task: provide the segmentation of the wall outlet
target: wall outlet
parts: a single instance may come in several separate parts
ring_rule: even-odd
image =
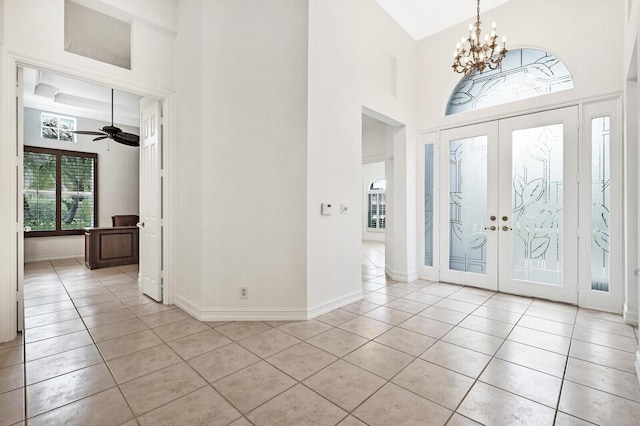
[[[240,298],[243,299],[248,299],[248,287],[240,287]]]

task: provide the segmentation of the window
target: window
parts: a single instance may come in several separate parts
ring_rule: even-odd
[[[434,234],[433,236],[434,226],[433,222],[434,216],[434,144],[427,144],[425,147],[425,166],[424,189],[424,197],[425,247],[424,266],[433,266],[434,244]]]
[[[568,69],[561,61],[551,54],[537,49],[515,49],[508,51],[499,68],[495,70],[486,70],[482,73],[473,72],[463,77],[455,88],[450,98],[447,106],[446,115],[451,115],[466,111],[470,111],[561,91],[573,88],[573,79]]]
[[[610,216],[611,204],[610,183],[611,179],[610,162],[610,149],[611,128],[609,115],[592,119],[592,170],[591,201],[592,205],[591,226],[592,230],[591,249],[591,290],[609,292],[610,272]]]
[[[97,196],[97,154],[24,146],[24,186],[23,201],[25,236],[30,237],[83,234],[83,228],[96,226]]]
[[[386,185],[386,181],[384,177],[373,180],[369,187],[367,195],[368,201],[368,229],[378,229],[382,230],[385,229],[386,211],[385,193]]]
[[[41,137],[45,139],[51,139],[63,141],[76,142],[75,135],[72,131],[76,130],[76,119],[74,118],[64,117],[46,113],[41,113]]]

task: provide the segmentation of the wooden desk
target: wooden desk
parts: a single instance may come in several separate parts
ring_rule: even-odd
[[[85,228],[85,265],[91,269],[138,263],[138,251],[139,231],[137,226],[122,226],[120,227],[90,228]]]

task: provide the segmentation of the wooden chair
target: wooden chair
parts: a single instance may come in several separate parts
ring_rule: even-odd
[[[139,216],[137,215],[115,215],[113,216],[112,217],[112,226],[116,227],[117,226],[136,226],[139,221]]]

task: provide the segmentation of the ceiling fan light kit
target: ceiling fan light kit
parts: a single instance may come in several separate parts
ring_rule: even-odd
[[[78,130],[72,132],[78,134],[98,136],[92,140],[97,141],[109,138],[115,141],[115,142],[129,146],[138,147],[139,145],[139,136],[131,133],[124,132],[119,128],[114,125],[114,89],[111,89],[111,125],[104,126],[103,128],[98,131],[84,131]]]

